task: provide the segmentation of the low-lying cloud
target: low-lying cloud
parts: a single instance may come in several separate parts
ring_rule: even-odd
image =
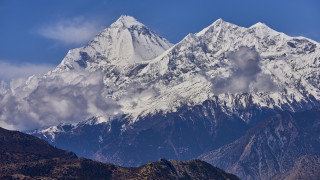
[[[274,83],[271,79],[269,75],[263,74],[260,66],[260,57],[257,51],[253,49],[246,47],[240,47],[238,50],[229,54],[228,58],[232,65],[231,74],[229,77],[225,78],[215,77],[217,78],[212,79],[213,86],[212,90],[215,94],[228,93],[238,93],[249,92],[250,90],[267,91],[273,91],[277,89],[276,85]]]
[[[117,102],[110,98],[107,98],[108,93],[103,82],[103,76],[101,72],[91,73],[83,71],[78,73],[67,72],[63,73],[43,79],[43,78],[32,77],[28,82],[12,86],[9,92],[0,95],[0,124],[8,128],[12,128],[20,130],[27,130],[47,126],[56,125],[62,122],[69,123],[74,123],[82,121],[94,115],[100,115],[111,116],[117,113],[121,113],[121,107]]]
[[[79,45],[89,41],[102,29],[96,22],[92,21],[88,21],[83,18],[80,17],[67,20],[62,20],[55,23],[46,25],[38,29],[37,33],[46,38],[56,40],[65,44],[70,44]]]
[[[148,99],[153,98],[160,95],[160,89],[156,87],[152,86],[148,87],[143,87],[141,84],[137,83],[130,83],[126,88],[126,94],[121,98],[121,102],[125,102],[124,101],[128,104],[130,104],[131,108],[136,108],[139,104],[141,102],[145,102],[144,99]],[[141,105],[144,106],[144,104]]]

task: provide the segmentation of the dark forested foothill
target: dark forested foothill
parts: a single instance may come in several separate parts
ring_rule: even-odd
[[[27,135],[17,131],[10,131],[0,128],[0,179],[215,179],[219,180],[230,179],[239,179],[235,176],[227,173],[220,169],[200,160],[181,161],[160,159],[155,162],[151,162],[139,167],[122,167],[111,164],[96,162],[88,159],[78,158],[74,153],[53,147],[43,140],[30,135]]]

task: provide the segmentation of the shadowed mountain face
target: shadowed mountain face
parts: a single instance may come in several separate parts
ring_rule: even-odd
[[[303,112],[295,113],[283,112],[264,120],[250,130],[242,137],[234,142],[224,146],[216,150],[203,154],[200,159],[204,160],[238,176],[244,179],[269,179],[279,173],[285,173],[291,170],[299,159],[305,155],[320,154],[320,140],[319,136],[320,132],[320,113],[319,108]],[[303,167],[306,168],[317,168],[315,167]],[[310,165],[313,163],[306,163],[306,165]],[[293,168],[292,172],[294,175],[295,171]],[[295,165],[299,167],[299,162]]]
[[[174,112],[164,115],[160,113],[156,115],[146,117],[142,120],[138,121],[125,131],[121,131],[122,125],[127,123],[125,118],[118,121],[113,121],[109,123],[97,123],[99,118],[94,118],[86,122],[80,123],[75,126],[69,125],[56,126],[57,132],[52,133],[50,129],[46,132],[32,134],[43,139],[60,148],[71,150],[81,157],[87,157],[99,161],[112,163],[123,166],[139,166],[144,164],[149,161],[154,161],[162,157],[170,159],[185,160],[192,159],[210,150],[218,148],[235,140],[243,135],[253,125],[244,123],[238,116],[229,115],[220,108],[215,101],[205,101],[203,104],[192,107],[185,106]],[[254,106],[238,114],[249,114],[257,121],[261,120],[276,112],[268,109],[260,109]]]
[[[0,128],[0,179],[39,179],[43,178],[50,179],[142,179],[146,178],[151,179],[215,179],[219,180],[230,179],[238,179],[236,176],[226,173],[222,170],[214,167],[208,163],[198,160],[193,160],[185,162],[180,161],[160,159],[156,162],[150,162],[140,167],[130,168],[126,168],[110,164],[101,163],[86,159],[78,159],[75,154],[71,152],[61,150],[53,147],[44,141],[32,136],[15,131],[10,131]]]

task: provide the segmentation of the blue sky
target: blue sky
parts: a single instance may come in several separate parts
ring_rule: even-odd
[[[0,0],[0,66],[13,69],[11,72],[19,71],[19,67],[24,67],[21,71],[27,67],[33,68],[36,72],[38,66],[41,73],[59,64],[69,49],[79,47],[85,44],[96,34],[102,29],[107,27],[113,22],[122,14],[130,15],[134,17],[154,31],[166,38],[173,43],[177,43],[185,36],[189,33],[195,33],[201,30],[219,18],[238,25],[248,27],[258,22],[262,22],[274,29],[292,36],[305,36],[314,40],[320,42],[320,0],[268,0],[264,1],[260,0],[163,0],[159,1],[141,0],[48,0]],[[3,72],[0,76],[5,76]]]

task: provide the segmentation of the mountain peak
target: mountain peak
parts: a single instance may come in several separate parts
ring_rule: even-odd
[[[217,25],[224,23],[225,21],[221,18],[218,19],[212,24]]]
[[[221,27],[224,26],[222,27],[229,26],[235,26],[235,25],[229,22],[225,21],[221,18],[218,19],[212,23],[209,27]]]
[[[128,28],[134,26],[145,26],[145,25],[136,20],[134,17],[126,15],[122,15],[117,19],[118,20],[111,25],[111,26],[116,27],[124,27]]]
[[[248,29],[253,30],[255,31],[257,35],[261,36],[261,37],[266,35],[267,34],[272,35],[274,36],[279,34],[280,33],[276,31],[265,24],[261,22],[259,22],[249,27]]]
[[[197,33],[196,32],[196,36],[201,36],[206,33],[209,29],[214,28],[225,26],[227,26],[234,25],[230,23],[223,20],[223,19],[220,18],[218,19],[212,23],[212,24],[205,28],[201,31]]]
[[[267,25],[261,22],[259,22],[255,24],[250,27],[251,28],[269,28]]]
[[[109,27],[105,29],[98,35],[86,46],[69,51],[67,55],[56,69],[54,72],[58,72],[62,70],[68,70],[76,67],[92,69],[98,69],[102,67],[101,63],[123,65],[133,64],[151,60],[158,56],[171,47],[173,45],[168,41],[152,31],[147,27],[131,16],[123,15]]]

